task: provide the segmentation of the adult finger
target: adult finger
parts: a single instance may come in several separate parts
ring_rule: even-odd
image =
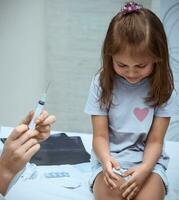
[[[26,162],[27,161],[29,161],[32,157],[34,154],[38,152],[40,148],[40,144],[38,143],[34,145],[25,153]]]
[[[49,135],[50,137],[50,132],[42,132],[44,133],[40,133],[40,134],[36,136],[36,139],[39,141],[37,142],[42,142],[47,139],[48,139]]]
[[[38,142],[38,140],[34,138],[32,138],[30,139],[22,145],[19,149],[23,151],[24,153],[27,152],[31,147],[32,149],[32,146],[36,145]]]
[[[41,133],[45,133],[50,132],[51,128],[51,126],[49,125],[39,125],[35,128]]]
[[[15,140],[25,133],[28,129],[28,126],[24,124],[22,124],[18,126],[13,129],[12,132],[9,137],[8,140]]]
[[[49,125],[53,124],[56,120],[56,117],[53,115],[51,115],[49,116],[43,120],[42,121],[38,121],[37,119],[37,124],[40,125]]]
[[[40,116],[35,119],[36,124],[42,123],[48,116],[49,115],[47,111],[44,110],[40,115]]]
[[[25,132],[24,133],[22,136],[17,139],[17,142],[22,145],[23,144],[31,138],[32,138],[38,135],[40,133],[36,130],[32,130],[30,129]]]
[[[21,125],[22,124],[30,125],[29,124],[33,116],[34,112],[35,111],[30,111],[26,117],[21,121]]]

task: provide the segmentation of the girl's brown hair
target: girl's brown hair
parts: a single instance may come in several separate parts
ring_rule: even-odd
[[[102,66],[99,72],[100,74],[99,78],[101,93],[99,100],[101,106],[108,107],[112,104],[112,93],[114,82],[115,72],[113,68],[112,56],[117,53],[119,53],[127,47],[130,47],[130,54],[146,55],[151,57],[152,61],[154,61],[154,68],[152,73],[149,78],[150,82],[150,87],[148,95],[145,100],[148,103],[152,106],[159,106],[166,102],[170,97],[174,87],[173,77],[169,61],[169,56],[167,40],[163,25],[158,17],[151,11],[145,8],[141,8],[141,9],[135,12],[130,13],[126,14],[119,13],[114,17],[110,23],[104,42],[102,50]]]

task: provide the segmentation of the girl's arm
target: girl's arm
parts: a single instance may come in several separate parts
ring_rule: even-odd
[[[148,170],[152,171],[153,168],[157,162],[160,157],[161,153],[162,153],[163,145],[164,138],[169,124],[170,118],[168,117],[155,117],[153,121],[152,126],[149,133],[146,143],[145,149],[144,151],[143,164]]]
[[[102,163],[107,160],[110,160],[109,143],[108,123],[108,119],[107,116],[94,116],[96,115],[92,116],[93,134],[93,148],[95,153],[98,158]]]
[[[154,119],[146,142],[142,164],[138,166],[130,168],[125,174],[127,176],[131,175],[132,177],[125,183],[119,188],[122,192],[123,197],[127,199],[131,197],[132,196],[133,197],[137,195],[146,179],[150,174],[153,168],[156,164],[161,155],[163,147],[163,142],[165,134],[169,124],[170,118],[168,117],[154,117]]]
[[[108,117],[106,116],[98,116],[94,115],[92,116],[93,134],[93,148],[96,155],[102,165],[104,178],[105,183],[111,188],[116,188],[117,186],[114,181],[115,180],[119,180],[119,178],[112,170],[113,168],[117,168],[116,169],[120,167],[118,162],[113,158],[110,156],[109,143],[108,121]]]

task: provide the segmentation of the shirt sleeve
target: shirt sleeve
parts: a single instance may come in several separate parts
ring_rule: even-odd
[[[99,84],[99,74],[95,76],[94,76],[92,80],[90,88],[88,97],[85,108],[84,112],[90,115],[107,115],[108,113],[107,108],[101,108],[100,105],[99,99],[101,91]]]
[[[177,94],[175,90],[174,90],[171,95],[168,101],[159,107],[156,107],[155,110],[154,115],[160,117],[172,117],[176,115],[177,111]]]

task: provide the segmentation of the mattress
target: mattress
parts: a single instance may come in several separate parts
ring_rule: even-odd
[[[91,172],[90,163],[90,162],[72,165],[63,165],[41,166],[33,166],[33,164],[28,164],[26,169],[24,173],[17,182],[10,190],[6,197],[7,200],[12,200],[16,199],[21,200],[41,200],[39,199],[47,200],[51,199],[52,200],[93,200],[93,195],[90,190],[88,182]],[[178,171],[179,167],[178,157],[177,153],[179,152],[179,142],[166,141],[166,152],[169,154],[171,158],[167,172],[169,181],[169,193],[164,200],[179,200],[179,175]],[[80,136],[86,149],[89,153],[91,152],[92,140],[92,135],[87,133],[73,133],[71,132],[66,135],[73,136]],[[58,132],[53,131],[52,134],[56,134]],[[30,169],[33,168],[33,170]]]

